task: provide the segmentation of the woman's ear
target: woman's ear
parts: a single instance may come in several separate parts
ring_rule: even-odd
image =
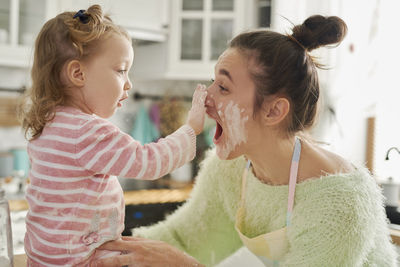
[[[288,114],[290,109],[290,103],[287,98],[281,97],[277,97],[270,101],[264,101],[262,110],[263,114],[263,120],[265,124],[269,126],[273,126],[278,124],[284,120]]]
[[[67,78],[70,83],[75,86],[80,87],[84,86],[85,80],[85,78],[83,66],[81,62],[77,60],[73,60],[69,62],[66,67],[66,74]]]

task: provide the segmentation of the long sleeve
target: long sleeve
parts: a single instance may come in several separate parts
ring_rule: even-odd
[[[234,221],[232,215],[225,206],[226,201],[222,199],[225,195],[219,179],[224,179],[220,170],[217,171],[215,157],[209,157],[204,163],[196,180],[196,184],[188,201],[165,220],[149,227],[141,227],[133,231],[133,236],[141,236],[146,238],[164,241],[173,245],[188,253],[207,266],[212,266],[228,256],[242,246],[242,244],[234,228]]]
[[[54,119],[48,123],[39,137],[28,144],[28,152],[31,162],[30,183],[27,189],[26,198],[29,204],[29,209],[26,220],[25,250],[31,265],[50,266],[74,266],[88,262],[98,255],[94,250],[105,242],[119,238],[124,228],[124,202],[122,189],[116,176],[126,176],[141,179],[157,178],[180,166],[195,156],[195,132],[188,126],[183,126],[170,136],[155,143],[143,146],[124,133],[107,121],[81,112],[71,107],[58,107]]]
[[[161,139],[157,142],[143,145],[128,135],[122,132],[116,127],[107,121],[99,118],[92,120],[85,124],[78,130],[77,137],[79,141],[76,145],[76,152],[78,163],[86,169],[98,174],[113,175],[123,177],[139,179],[155,179],[163,176],[194,158],[196,147],[196,137],[192,128],[186,124],[167,137]]]
[[[291,223],[287,230],[287,237],[289,245],[288,252],[280,262],[280,266],[300,267],[327,266],[349,267],[366,266],[392,267],[397,266],[395,248],[390,240],[381,192],[375,181],[366,170],[361,168],[347,174],[333,174],[302,182],[296,185],[295,205],[293,210]],[[213,266],[236,251],[242,244],[234,227],[235,216],[240,198],[241,178],[246,162],[242,156],[234,160],[220,160],[214,155],[209,155],[203,163],[191,196],[186,203],[164,221],[160,222],[153,226],[135,229],[133,234],[147,238],[165,241],[185,251],[207,266]],[[263,183],[249,171],[246,192],[246,215],[244,219],[244,234],[253,237],[285,227],[288,193],[288,185],[274,186]]]
[[[383,208],[381,195],[372,177],[365,179],[351,179],[345,176],[341,179],[348,179],[347,184],[326,182],[324,187],[318,189],[309,194],[309,198],[304,200],[295,207],[296,213],[293,214],[292,227],[288,227],[288,237],[291,248],[279,266],[313,267],[322,266],[335,266],[346,267],[369,266],[392,267],[397,266],[395,261],[396,257],[394,247],[391,243],[387,229],[386,215]]]

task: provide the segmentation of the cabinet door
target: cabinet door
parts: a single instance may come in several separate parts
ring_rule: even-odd
[[[226,49],[228,41],[233,37],[233,19],[212,19],[211,22],[211,32],[210,55],[210,60],[217,60],[219,56]]]
[[[10,67],[28,67],[31,62],[31,57],[33,48],[33,44],[36,37],[42,26],[47,18],[48,6],[49,3],[55,1],[47,0],[2,0],[0,3],[0,65]]]
[[[169,0],[98,0],[94,2],[86,0],[62,0],[60,3],[61,10],[73,11],[81,9],[86,9],[93,4],[99,4],[102,8],[104,12],[110,15],[114,22],[122,26],[127,29],[135,28],[158,31],[163,29],[163,28],[168,21],[168,10]]]
[[[46,17],[46,8],[47,0],[19,0],[19,5],[18,28],[18,44],[23,45],[32,46],[36,37],[45,21]]]
[[[213,74],[213,69],[216,61],[220,55],[227,47],[228,41],[238,32],[243,29],[243,19],[245,15],[245,11],[242,7],[244,1],[234,0],[177,0],[172,2],[172,10],[170,34],[169,67],[166,77],[170,78],[197,79],[210,79]]]
[[[5,44],[9,43],[10,27],[10,1],[8,0],[3,0],[5,1],[0,1],[0,44]]]
[[[192,19],[188,18],[186,19],[182,19],[181,24],[182,29],[181,34],[181,51],[180,60],[201,60],[203,52],[202,46],[203,38],[203,19]]]

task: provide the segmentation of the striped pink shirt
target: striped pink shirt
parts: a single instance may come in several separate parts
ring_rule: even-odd
[[[30,182],[26,195],[30,207],[26,219],[25,251],[28,257],[28,266],[86,266],[92,259],[104,256],[94,250],[106,241],[118,239],[124,228],[124,203],[122,189],[116,176],[140,179],[155,179],[161,177],[194,158],[196,147],[196,137],[192,128],[186,124],[169,136],[154,143],[142,145],[120,130],[108,121],[93,115],[89,115],[70,107],[58,107],[54,119],[44,129],[39,138],[28,143],[28,151],[31,161]]]

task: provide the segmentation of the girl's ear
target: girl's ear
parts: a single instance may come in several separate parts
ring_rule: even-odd
[[[286,118],[289,112],[290,108],[290,103],[287,98],[282,97],[278,97],[270,101],[264,101],[262,109],[262,118],[265,125],[270,126],[278,125],[281,122]]]
[[[79,87],[80,87],[84,86],[85,82],[85,78],[83,66],[81,62],[77,60],[71,60],[67,65],[66,70],[66,74],[67,78],[72,85]]]

